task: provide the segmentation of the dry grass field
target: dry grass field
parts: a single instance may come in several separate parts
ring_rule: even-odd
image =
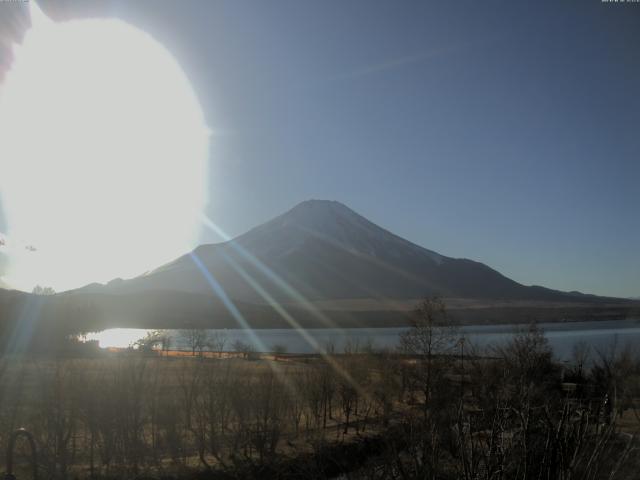
[[[38,470],[43,478],[334,478],[341,474],[356,478],[462,478],[466,480],[514,479],[626,478],[638,455],[637,434],[640,414],[640,359],[628,349],[592,358],[587,369],[587,351],[576,351],[572,366],[555,364],[543,333],[534,327],[519,333],[491,358],[477,354],[439,353],[451,341],[456,330],[435,326],[435,306],[427,304],[416,324],[400,338],[400,349],[395,352],[348,348],[343,352],[320,355],[261,355],[251,352],[228,354],[148,351],[143,349],[112,352],[86,351],[54,356],[6,354],[0,361],[0,456],[5,457],[10,433],[23,426],[35,436],[38,453]],[[15,456],[16,472],[28,476],[29,458],[20,444]]]

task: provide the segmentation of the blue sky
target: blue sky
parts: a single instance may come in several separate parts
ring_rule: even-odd
[[[640,94],[640,4],[608,4],[595,0],[410,2],[333,0],[313,2],[273,1],[269,2],[142,0],[134,2],[39,2],[53,19],[89,16],[117,16],[150,33],[173,53],[191,80],[214,133],[211,151],[209,216],[231,235],[239,234],[309,198],[337,199],[376,223],[412,241],[446,255],[480,260],[521,283],[618,296],[640,296]],[[205,232],[203,242],[218,240]],[[0,5],[0,17],[9,6]]]

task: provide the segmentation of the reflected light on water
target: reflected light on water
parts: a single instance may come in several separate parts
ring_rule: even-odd
[[[131,346],[141,339],[145,337],[149,331],[145,329],[119,328],[115,328],[97,332],[90,333],[86,337],[86,341],[98,341],[99,347],[102,348],[127,348]]]

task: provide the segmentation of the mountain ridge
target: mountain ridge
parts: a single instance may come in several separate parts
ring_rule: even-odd
[[[286,212],[226,242],[201,245],[188,254],[141,276],[105,286],[114,292],[169,290],[206,293],[211,291],[210,281],[203,277],[203,266],[231,299],[255,303],[293,301],[301,296],[312,301],[352,298],[399,299],[418,298],[429,295],[464,298],[554,301],[597,301],[600,297],[573,292],[561,292],[539,286],[526,286],[512,280],[483,263],[465,258],[452,258],[418,245],[379,226],[336,200],[313,200],[301,202]],[[297,294],[286,290],[290,286]]]
[[[105,284],[94,284],[55,295],[39,296],[17,291],[0,290],[0,328],[11,331],[27,319],[45,343],[54,326],[63,331],[84,332],[116,327],[157,328],[257,328],[394,327],[406,325],[420,299],[432,295],[443,297],[453,321],[470,324],[487,324],[640,318],[640,302],[553,290],[539,286],[525,286],[508,278],[485,264],[468,259],[458,259],[445,256],[404,239],[370,221],[339,202],[314,200],[307,201],[227,242],[202,245],[170,262],[133,279],[115,279]]]

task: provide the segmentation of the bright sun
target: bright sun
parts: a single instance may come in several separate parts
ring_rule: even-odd
[[[2,279],[15,288],[30,289],[36,284],[53,286],[57,291],[78,287],[88,283],[138,275],[188,251],[197,239],[199,216],[206,201],[206,167],[208,152],[208,133],[201,108],[185,74],[167,50],[147,34],[119,20],[79,20],[55,24],[34,6],[32,10],[32,26],[21,45],[15,47],[13,64],[0,90],[0,197],[9,230],[1,247],[9,257],[8,270]]]

